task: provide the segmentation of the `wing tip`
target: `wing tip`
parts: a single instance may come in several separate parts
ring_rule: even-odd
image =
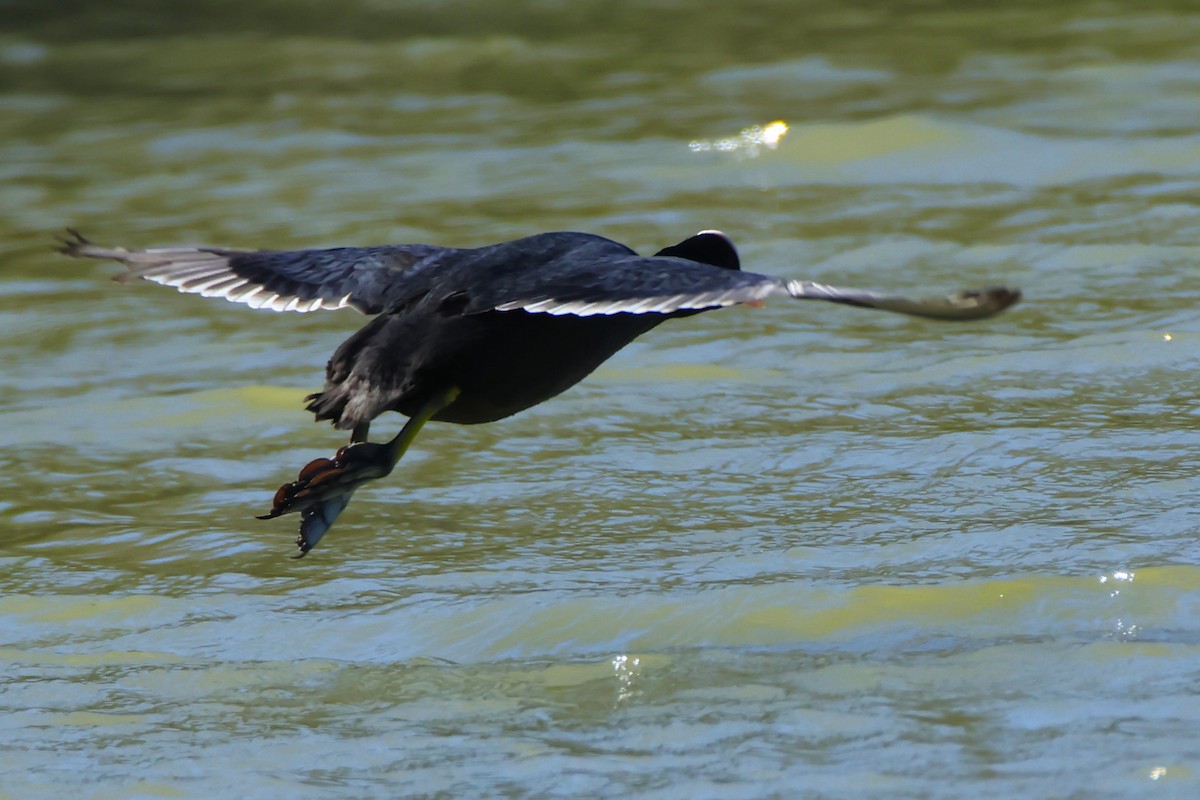
[[[84,236],[76,228],[66,227],[64,236],[58,236],[54,248],[57,252],[71,257],[84,258],[113,259],[120,260],[125,251],[121,248],[109,248],[98,245]]]
[[[114,260],[124,265],[126,270],[110,277],[116,283],[130,283],[143,279],[176,289],[180,293],[217,298],[259,309],[304,313],[319,310],[334,310],[351,307],[366,313],[379,313],[356,302],[352,291],[334,299],[320,296],[314,297],[274,292],[263,282],[243,277],[229,266],[229,255],[235,251],[225,249],[196,247],[130,251],[124,248],[99,246],[72,227],[66,227],[65,234],[55,237],[54,250],[69,257]],[[188,275],[175,272],[180,256],[185,254],[193,258]],[[231,286],[220,286],[225,281],[235,284]],[[249,292],[246,283],[254,284]],[[197,275],[196,265],[203,267]],[[211,263],[202,264],[201,259]]]
[[[67,227],[63,236],[56,237],[56,243],[53,247],[57,252],[74,257],[79,257],[83,255],[83,249],[93,243],[85,237],[76,229],[71,227]]]

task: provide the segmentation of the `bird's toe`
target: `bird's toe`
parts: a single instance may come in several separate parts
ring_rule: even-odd
[[[271,510],[258,519],[271,519],[291,512],[304,512],[332,498],[347,496],[363,483],[382,477],[391,471],[392,464],[386,445],[376,443],[360,442],[341,448],[333,458],[317,458],[305,465],[300,471],[296,480],[281,485],[274,496]]]

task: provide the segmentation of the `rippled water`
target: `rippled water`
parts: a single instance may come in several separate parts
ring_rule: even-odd
[[[1200,17],[1188,3],[754,3],[328,4],[209,1],[186,4],[9,3],[0,38],[0,433],[9,464],[0,475],[0,796],[7,797],[829,797],[1194,797],[1200,789],[1200,558],[1193,501],[1198,463],[1200,152]],[[253,521],[300,465],[344,442],[301,410],[329,354],[362,320],[350,312],[283,316],[105,279],[113,268],[56,257],[47,244],[67,224],[104,243],[286,247],[412,241],[475,246],[546,229],[592,230],[649,252],[707,227],[730,233],[750,270],[914,293],[1006,281],[1024,288],[1027,302],[993,322],[952,326],[840,308],[782,303],[709,314],[663,326],[555,401],[490,427],[429,426],[391,478],[362,491],[322,546],[303,561],[291,560],[292,521]],[[753,129],[779,119],[791,127],[775,148],[753,142]]]

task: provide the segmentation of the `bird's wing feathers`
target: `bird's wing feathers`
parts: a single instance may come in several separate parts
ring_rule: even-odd
[[[445,248],[426,245],[411,245],[283,251],[253,251],[216,248],[167,248],[135,250],[99,246],[71,230],[71,238],[65,240],[61,251],[72,256],[118,260],[130,270],[115,277],[122,282],[139,278],[207,297],[220,297],[256,308],[301,312],[352,307],[369,314],[378,313],[396,301],[403,284],[398,278],[419,269],[423,264],[447,252]]]
[[[970,320],[991,317],[1019,300],[1020,291],[999,286],[932,298],[911,298],[803,281],[788,281],[736,269],[736,255],[708,264],[675,255],[639,256],[623,244],[588,234],[568,232],[544,234],[473,250],[411,245],[284,251],[251,251],[214,248],[171,248],[136,250],[101,247],[72,232],[61,248],[67,255],[118,260],[130,270],[117,280],[145,279],[184,291],[279,311],[305,311],[351,307],[372,315],[431,293],[440,297],[466,297],[465,313],[518,310],[555,315],[661,314],[759,302],[772,295],[831,302],[944,320]],[[663,252],[667,254],[707,235],[701,234]],[[705,240],[701,255],[711,259],[712,242]]]
[[[547,273],[551,276],[534,287],[508,288],[505,297],[486,291],[473,297],[473,307],[483,306],[502,311],[523,310],[527,312],[579,316],[608,315],[619,313],[650,313],[665,314],[683,310],[696,310],[759,301],[783,288],[776,278],[669,257],[625,256],[604,261],[561,265]]]
[[[913,298],[867,290],[833,286],[809,281],[788,280],[672,257],[624,256],[599,260],[572,260],[546,272],[547,278],[530,287],[503,287],[507,294],[498,299],[490,286],[474,297],[472,306],[505,311],[519,310],[556,315],[588,316],[621,313],[667,313],[720,307],[743,303],[757,304],[774,295],[803,300],[817,300],[939,320],[966,321],[992,317],[1020,300],[1019,290],[1001,286],[962,291],[943,296]]]

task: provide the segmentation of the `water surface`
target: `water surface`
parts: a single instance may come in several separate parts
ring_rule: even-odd
[[[9,466],[0,475],[0,797],[797,797],[1193,797],[1200,788],[1200,552],[1193,503],[1198,463],[1200,152],[1200,18],[1188,4],[1012,3],[991,10],[955,3],[464,3],[411,5],[209,1],[187,4],[10,3],[0,40],[0,428]],[[252,520],[301,464],[344,443],[302,410],[332,349],[363,320],[350,312],[284,316],[107,279],[112,267],[62,260],[47,245],[69,223],[103,243],[290,247],[411,241],[474,246],[550,229],[591,230],[649,252],[708,227],[728,231],[752,270],[916,294],[1003,281],[1023,287],[1028,301],[996,321],[956,326],[784,301],[666,324],[555,401],[490,427],[429,426],[393,476],[361,492],[318,551],[291,561],[292,522]],[[755,129],[780,119],[791,127],[774,148],[755,142]]]

